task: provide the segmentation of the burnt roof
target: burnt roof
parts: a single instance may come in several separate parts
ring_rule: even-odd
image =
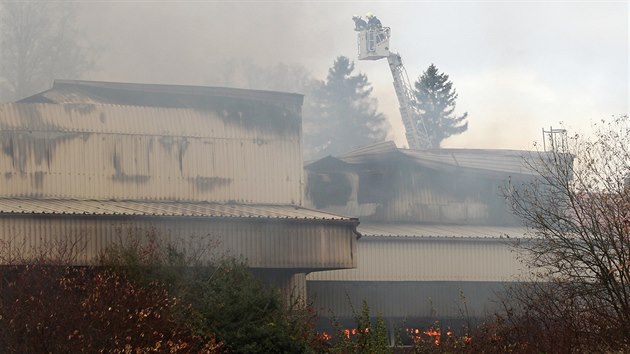
[[[400,163],[409,164],[419,167],[437,170],[456,171],[462,169],[471,170],[492,175],[497,174],[522,175],[533,175],[537,174],[525,161],[536,161],[548,153],[535,151],[498,149],[451,149],[450,148],[422,150],[404,149],[398,148],[391,140],[358,148],[342,155],[337,157],[328,157],[324,159],[337,159],[341,163],[358,166],[365,165],[372,165],[385,162],[392,164]],[[320,160],[307,163],[306,168],[315,170],[324,163]],[[331,161],[327,161],[325,165],[332,165]]]
[[[303,102],[303,95],[295,93],[218,87],[130,83],[92,81],[70,80],[55,80],[52,88],[48,90],[20,100],[19,103],[47,103],[66,104],[71,103],[94,104],[108,104],[142,106],[177,108],[204,108],[215,99],[231,99],[262,102],[291,109],[300,109]]]

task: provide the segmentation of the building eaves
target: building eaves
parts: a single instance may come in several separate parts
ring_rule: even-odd
[[[80,216],[135,216],[158,217],[188,217],[211,218],[229,218],[263,220],[269,219],[280,220],[336,222],[358,224],[358,219],[292,205],[268,204],[241,204],[194,202],[159,202],[137,201],[91,200],[61,199],[40,199],[0,198],[0,216],[15,215],[57,215]]]
[[[531,236],[526,228],[522,227],[471,225],[423,224],[398,223],[361,223],[358,228],[359,233],[363,236],[361,241],[389,239],[421,240],[503,240],[531,238]]]
[[[330,155],[329,156],[316,160],[312,161],[308,161],[304,163],[304,167],[309,170],[313,170],[317,171],[326,170],[338,171],[347,169],[351,168],[352,165],[337,158]]]
[[[371,162],[373,160],[394,154],[398,154],[398,149],[393,141],[387,141],[378,143],[358,148],[353,150],[338,157],[342,161],[352,164],[359,164]]]

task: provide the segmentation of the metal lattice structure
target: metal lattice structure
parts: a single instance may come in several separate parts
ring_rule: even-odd
[[[410,82],[402,61],[401,55],[390,51],[389,46],[389,42],[391,31],[389,27],[374,27],[370,28],[359,28],[355,29],[358,33],[358,60],[376,60],[387,58],[394,82],[393,83],[394,87],[399,103],[399,109],[406,133],[406,137],[409,148],[419,150],[430,149],[432,145],[428,132],[419,112]]]
[[[423,121],[420,117],[420,113],[417,107],[410,82],[406,71],[402,62],[401,56],[397,53],[391,53],[387,58],[394,81],[393,83],[399,103],[399,108],[401,116],[406,132],[406,138],[410,149],[427,149],[431,148],[431,142],[425,125]]]

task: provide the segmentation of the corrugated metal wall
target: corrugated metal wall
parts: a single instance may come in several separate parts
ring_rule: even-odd
[[[39,216],[0,216],[0,262],[10,261],[9,257],[23,254],[32,255],[51,248],[63,251],[72,251],[66,248],[73,246],[77,256],[77,264],[85,264],[92,261],[106,248],[145,234],[153,229],[160,238],[169,239],[176,245],[194,253],[207,250],[203,255],[207,257],[227,255],[245,257],[252,268],[292,268],[295,272],[325,269],[356,267],[356,237],[352,225],[339,223],[333,224],[302,222],[293,222],[273,220],[266,221],[239,219],[228,220],[196,218],[135,218]]]
[[[307,280],[348,281],[495,281],[516,281],[516,277],[528,274],[530,270],[518,260],[518,254],[514,252],[506,239],[495,239],[471,240],[451,238],[411,238],[407,239],[385,238],[372,239],[365,237],[358,241],[358,259],[357,268],[313,273],[307,276]]]
[[[488,206],[477,199],[460,200],[454,196],[442,193],[426,188],[400,191],[392,199],[388,200],[382,208],[378,208],[375,213],[369,217],[369,220],[379,221],[425,222],[430,223],[460,223],[465,222],[469,224],[486,224],[488,221]]]
[[[505,283],[495,282],[432,282],[357,282],[321,281],[307,281],[307,288],[308,297],[320,316],[326,317],[353,318],[352,308],[360,312],[363,300],[367,301],[371,314],[383,316],[387,321],[393,318],[407,321],[407,323],[419,318],[432,320],[481,318],[487,315],[491,315],[498,306],[496,295],[504,289]]]
[[[102,199],[175,200],[199,201],[302,204],[302,180],[303,180],[299,116],[287,110],[272,111],[273,117],[227,117],[213,111],[185,109],[102,105],[0,104],[0,141],[2,148],[0,155],[0,195],[10,197]],[[265,119],[274,120],[266,126]]]

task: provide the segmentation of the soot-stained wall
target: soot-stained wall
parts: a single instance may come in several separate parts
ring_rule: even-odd
[[[498,173],[494,174],[482,173],[464,169],[456,170],[438,170],[409,164],[402,160],[394,159],[359,165],[320,164],[306,168],[306,199],[309,206],[358,217],[365,221],[386,222],[412,222],[511,225],[515,224],[515,220],[509,213],[500,189],[506,183],[508,176]]]
[[[231,98],[213,98],[204,101],[205,106],[190,108],[131,106],[104,104],[64,104],[20,103],[0,105],[0,167],[1,171],[0,197],[17,197],[103,199],[177,200],[193,201],[301,204],[303,183],[300,105],[284,106]]]

